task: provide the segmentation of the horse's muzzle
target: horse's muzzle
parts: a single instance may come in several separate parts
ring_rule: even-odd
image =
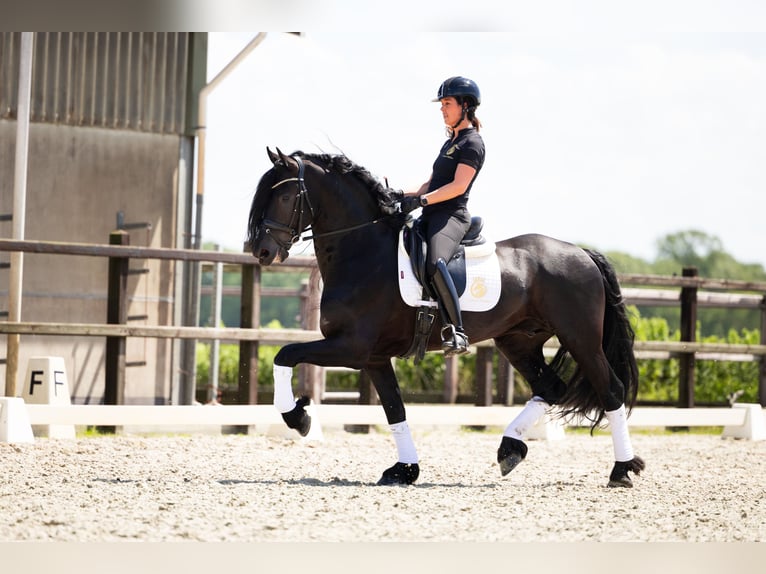
[[[258,259],[260,266],[268,266],[274,263],[280,263],[287,258],[287,252],[280,247],[274,247],[272,250],[264,246],[253,246],[253,255]]]

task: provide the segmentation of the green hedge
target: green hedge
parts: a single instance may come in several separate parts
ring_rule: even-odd
[[[758,362],[698,361],[696,373],[695,402],[702,403],[726,404],[733,393],[740,394],[739,402],[758,402]],[[678,398],[679,360],[639,359],[639,400],[675,403]],[[403,391],[410,393],[439,394],[444,390],[444,361],[441,353],[429,353],[419,365],[415,366],[411,360],[396,360],[395,369]],[[634,306],[631,310],[631,319],[638,341],[679,341],[679,330],[672,330],[664,318],[642,318]],[[238,383],[238,345],[234,344],[220,344],[219,389],[235,389]],[[258,385],[262,390],[272,389],[272,364],[279,347],[261,345],[259,349]],[[475,354],[459,357],[459,383],[458,392],[462,395],[471,395],[474,391]],[[698,337],[698,341],[713,343],[746,344],[760,344],[760,334],[758,330],[743,329],[739,332],[731,330],[726,338],[711,336],[703,338]],[[197,389],[206,389],[208,384],[210,344],[197,343]],[[354,372],[328,372],[326,385],[333,390],[356,390],[359,376]],[[517,396],[530,393],[522,377],[517,375]]]
[[[703,360],[696,363],[695,403],[726,404],[733,393],[739,395],[739,402],[758,402],[758,362],[720,361]],[[652,401],[678,402],[679,360],[644,359],[638,361],[639,369],[639,400]],[[642,318],[636,309],[632,307],[632,323],[638,341],[680,341],[680,331],[671,329],[666,320],[654,317],[650,318]],[[716,336],[701,337],[699,322],[697,328],[697,341],[705,343],[744,344],[760,345],[760,332],[756,330],[743,329],[739,332],[732,329],[725,338]]]

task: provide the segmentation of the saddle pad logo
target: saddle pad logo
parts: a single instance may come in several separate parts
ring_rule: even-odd
[[[487,292],[486,281],[484,277],[475,277],[472,281],[470,287],[470,294],[474,297],[478,299],[482,299],[486,296]]]
[[[466,311],[480,312],[487,311],[495,307],[499,301],[501,289],[500,270],[499,262],[495,253],[493,244],[466,248],[466,260],[467,288],[460,298],[461,310]],[[416,278],[402,240],[400,237],[400,246],[398,252],[398,279],[401,297],[406,304],[413,307],[419,307],[422,303],[422,288]]]

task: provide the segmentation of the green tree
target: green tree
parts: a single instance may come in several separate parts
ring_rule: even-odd
[[[760,264],[743,264],[724,251],[721,240],[717,237],[698,230],[686,230],[667,235],[657,240],[657,258],[651,262],[620,252],[606,252],[618,273],[668,275],[679,275],[684,267],[697,267],[699,277],[751,281],[766,281],[766,271]],[[713,308],[698,308],[698,314],[702,336],[714,335],[725,338],[731,329],[757,329],[760,325],[760,313],[756,310],[723,309]],[[645,315],[662,318],[677,329],[680,323],[680,307],[659,307],[639,306],[640,311]]]
[[[657,259],[662,260],[666,259],[686,267],[692,266],[698,268],[700,275],[709,276],[712,258],[715,254],[723,253],[723,246],[721,241],[718,237],[709,235],[699,230],[688,230],[666,235],[657,241]]]

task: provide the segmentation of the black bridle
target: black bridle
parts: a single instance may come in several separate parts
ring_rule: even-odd
[[[290,221],[286,225],[270,219],[264,218],[261,224],[265,229],[265,233],[271,235],[274,240],[282,249],[289,250],[290,247],[302,239],[300,235],[304,227],[304,213],[307,207],[312,219],[314,215],[313,208],[309,198],[304,176],[305,170],[305,165],[300,157],[295,156],[294,158],[298,165],[298,173],[297,177],[286,178],[272,185],[270,189],[274,190],[287,183],[293,182],[297,182],[298,188]],[[287,242],[282,240],[271,232],[277,231],[289,234],[290,238]]]
[[[296,177],[292,177],[281,180],[271,186],[272,191],[287,183],[296,182],[298,187],[290,222],[285,224],[266,218],[262,220],[261,226],[265,228],[265,233],[271,235],[274,241],[283,249],[289,251],[290,247],[301,240],[311,240],[346,233],[378,223],[383,218],[379,218],[356,225],[341,229],[318,234],[309,235],[301,237],[301,233],[304,228],[305,215],[306,209],[310,214],[309,223],[305,229],[309,229],[314,217],[314,211],[310,201],[305,181],[305,164],[299,156],[290,156],[298,164],[298,173]],[[277,231],[289,234],[289,241],[283,241],[271,232]]]

